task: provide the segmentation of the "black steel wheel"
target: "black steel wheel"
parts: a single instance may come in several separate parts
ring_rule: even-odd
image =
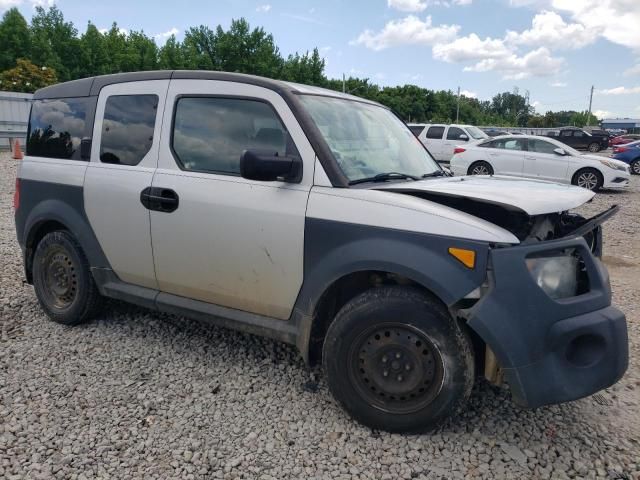
[[[355,419],[372,428],[396,432],[422,432],[436,427],[449,416],[460,411],[470,393],[474,378],[474,361],[471,343],[465,331],[438,300],[419,289],[403,286],[386,286],[369,290],[352,299],[339,311],[327,332],[323,347],[323,363],[331,393]]]
[[[363,332],[351,348],[349,362],[351,368],[352,380],[361,395],[378,408],[389,413],[411,413],[420,410],[428,405],[439,392],[442,386],[443,374],[442,358],[437,348],[422,331],[410,325],[395,322],[375,325]]]
[[[73,325],[83,322],[92,316],[97,309],[100,301],[100,296],[90,271],[88,261],[76,239],[67,231],[57,231],[46,234],[37,245],[33,260],[33,282],[36,295],[41,306],[47,315],[54,321],[68,325]]]

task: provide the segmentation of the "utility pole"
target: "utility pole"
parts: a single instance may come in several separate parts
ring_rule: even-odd
[[[346,86],[345,79],[345,75],[343,72],[342,78],[343,76],[342,83],[342,89],[343,93],[346,93]]]
[[[590,92],[590,96],[588,113],[587,120],[587,124],[591,123],[590,122],[592,107],[592,102],[594,90],[594,86],[592,85]]]
[[[456,123],[459,123],[459,115],[460,97],[460,87],[458,87],[457,92],[457,102],[456,119]]]

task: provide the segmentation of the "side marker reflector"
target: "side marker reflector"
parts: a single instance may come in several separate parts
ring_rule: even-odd
[[[464,265],[468,268],[473,269],[475,266],[475,251],[471,250],[450,247],[448,250],[449,254],[456,258],[458,260]]]

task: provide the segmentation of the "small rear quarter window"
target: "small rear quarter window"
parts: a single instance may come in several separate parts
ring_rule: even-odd
[[[33,101],[29,122],[27,144],[27,155],[31,156],[64,159],[81,160],[80,153],[80,146],[82,138],[87,136],[87,127],[92,128],[92,125],[87,126],[87,117],[91,116],[95,103],[95,98],[89,97],[74,98],[46,99]]]

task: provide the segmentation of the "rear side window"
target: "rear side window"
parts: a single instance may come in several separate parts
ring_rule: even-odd
[[[152,145],[158,102],[158,95],[119,95],[108,97],[105,108],[100,147],[100,160],[104,163],[118,164],[133,166],[139,164],[150,149]]]
[[[217,97],[183,97],[178,100],[175,112],[172,141],[172,147],[178,162],[185,170],[236,175],[240,174],[240,158],[243,152],[248,149],[265,150],[279,155],[298,154],[285,128],[273,108],[267,103],[255,100]]]
[[[429,128],[427,132],[426,138],[433,139],[442,139],[444,132],[445,128],[441,126],[434,126]]]
[[[561,137],[568,137],[572,136],[572,131],[568,130],[563,130],[565,131],[561,131],[560,134]]]
[[[96,98],[86,97],[76,98],[46,99],[33,101],[28,129],[27,154],[31,156],[64,159],[81,160],[80,153],[80,146],[82,138],[87,136],[87,126],[90,130],[93,125],[87,125],[87,117],[92,116]]]
[[[447,140],[458,140],[460,139],[460,135],[466,135],[466,133],[461,129],[457,127],[450,127],[447,133]]]

